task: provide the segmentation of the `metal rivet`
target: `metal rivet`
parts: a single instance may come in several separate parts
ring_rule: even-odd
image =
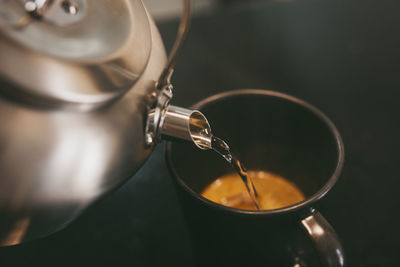
[[[27,12],[33,12],[38,8],[35,2],[33,1],[29,1],[25,3],[24,7]]]

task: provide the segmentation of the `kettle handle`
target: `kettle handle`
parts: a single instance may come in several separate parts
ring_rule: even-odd
[[[171,77],[173,73],[175,66],[184,42],[186,38],[190,26],[191,10],[191,0],[183,0],[183,7],[182,14],[176,38],[172,48],[168,57],[168,61],[166,67],[162,73],[157,83],[157,88],[161,90],[162,88],[171,84]]]

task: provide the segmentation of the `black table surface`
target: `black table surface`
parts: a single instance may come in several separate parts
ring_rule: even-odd
[[[348,266],[399,266],[398,255],[400,236],[399,232],[400,176],[397,169],[399,163],[400,109],[398,102],[400,95],[400,20],[398,1],[336,1],[299,0],[295,1],[262,1],[252,5],[237,4],[229,7],[222,7],[194,16],[190,33],[173,78],[175,89],[174,104],[186,107],[205,97],[222,91],[246,88],[270,89],[290,94],[307,101],[318,107],[334,121],[344,139],[346,160],[340,180],[320,204],[320,210],[336,230],[342,241],[346,254]],[[95,205],[64,230],[43,239],[12,247],[0,248],[0,266],[194,266],[193,253],[189,230],[184,220],[164,158],[164,146],[160,145],[137,174],[125,184]],[[177,20],[158,25],[168,47],[175,37]]]

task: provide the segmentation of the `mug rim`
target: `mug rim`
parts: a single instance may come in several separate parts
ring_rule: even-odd
[[[181,178],[176,169],[173,163],[171,154],[172,152],[172,142],[167,142],[166,147],[166,159],[168,167],[171,173],[181,186],[193,197],[210,206],[222,211],[245,214],[256,214],[260,215],[281,214],[295,211],[308,206],[325,196],[337,181],[343,168],[344,160],[344,147],[342,138],[334,123],[323,113],[319,109],[305,101],[287,94],[271,90],[253,89],[241,89],[235,90],[227,91],[210,96],[202,100],[191,106],[192,109],[196,110],[201,108],[209,103],[218,101],[232,96],[243,95],[263,95],[270,96],[286,100],[299,105],[310,111],[326,124],[334,137],[338,153],[336,167],[328,180],[319,190],[309,197],[302,201],[296,203],[292,205],[277,209],[265,210],[248,210],[229,207],[212,201],[202,196],[189,187]]]

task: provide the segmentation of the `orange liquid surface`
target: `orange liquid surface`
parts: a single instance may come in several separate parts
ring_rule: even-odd
[[[248,175],[252,178],[254,184],[257,191],[261,210],[266,210],[277,209],[292,205],[305,199],[304,195],[296,185],[283,177],[264,171],[248,171]],[[249,195],[241,178],[236,174],[231,173],[218,178],[205,188],[201,194],[204,197],[214,202],[227,206],[240,209],[254,210],[256,209]]]

